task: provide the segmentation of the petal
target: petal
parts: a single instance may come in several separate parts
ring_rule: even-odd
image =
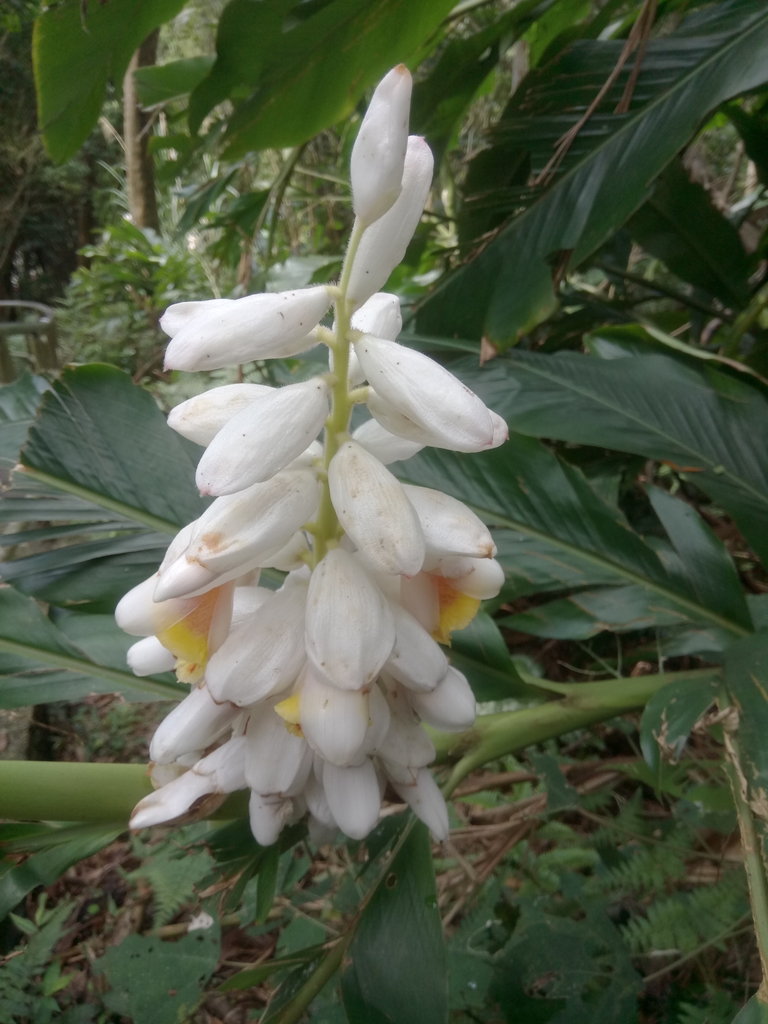
[[[505,581],[505,573],[499,562],[491,558],[454,557],[440,559],[436,571],[450,581],[451,586],[461,593],[478,600],[488,600],[497,596]]]
[[[264,483],[257,483],[235,494],[217,498],[196,523],[189,546],[183,556],[167,569],[161,568],[154,598],[160,600],[182,595],[206,585],[206,573],[210,580],[216,575],[250,566],[256,558],[274,555],[314,513],[318,502],[318,486],[314,475],[306,470],[286,470]]]
[[[305,740],[290,733],[279,715],[269,705],[262,705],[251,714],[246,733],[245,778],[251,789],[263,794],[287,797],[301,775],[306,772],[301,787],[305,784],[311,764],[311,753]]]
[[[250,705],[280,692],[292,684],[298,675],[306,659],[303,639],[304,619],[307,593],[306,586],[296,586],[271,595],[259,608],[253,618],[244,620],[228,637],[219,650],[210,658],[206,672],[206,682],[213,698],[218,701],[229,701],[241,707]]]
[[[490,414],[493,427],[493,442],[491,446],[493,448],[499,447],[503,443],[508,440],[509,434],[509,429],[505,420],[492,410],[488,409]]]
[[[443,679],[437,685],[433,691],[425,693],[411,693],[410,703],[421,719],[434,728],[447,732],[461,732],[473,727],[476,715],[476,701],[472,690],[463,674],[451,666]]]
[[[353,440],[341,445],[331,462],[328,475],[331,498],[340,523],[368,563],[379,572],[412,576],[420,570],[425,555],[424,542],[417,516],[398,480],[375,458]]]
[[[292,800],[261,795],[253,790],[249,800],[249,817],[251,830],[254,837],[261,846],[268,847],[277,842],[280,833],[292,813]]]
[[[409,112],[413,79],[404,64],[400,64],[388,73],[376,88],[352,149],[350,171],[354,209],[357,216],[363,224],[372,224],[390,209],[400,195],[408,137]]]
[[[149,759],[157,764],[169,764],[190,751],[206,748],[224,734],[231,724],[238,711],[231,703],[220,704],[214,701],[205,686],[195,687],[166,717],[156,730],[150,744]]]
[[[188,325],[194,318],[202,313],[218,309],[223,311],[234,305],[235,300],[227,299],[212,299],[199,301],[190,301],[173,304],[167,308],[160,320],[159,324],[165,334],[172,338],[184,327]]]
[[[200,797],[215,792],[215,785],[213,780],[197,774],[190,770],[142,799],[135,807],[130,818],[129,827],[134,830],[141,829],[173,820],[185,814]]]
[[[398,681],[410,689],[421,691],[431,691],[443,677],[447,671],[448,663],[445,655],[440,647],[414,617],[398,604],[394,603],[391,606],[395,619],[396,635],[395,645],[385,666],[386,671]]]
[[[246,788],[245,769],[248,747],[247,739],[243,736],[231,739],[194,765],[192,771],[213,780],[216,792],[227,793]]]
[[[321,676],[334,686],[342,689],[355,690],[370,686],[392,650],[395,638],[394,620],[388,604],[365,569],[354,555],[339,548],[329,551],[312,574],[309,586],[305,630],[307,655]]]
[[[127,592],[119,602],[115,610],[115,618],[118,626],[125,632],[131,635],[148,637],[157,633],[179,621],[193,608],[193,600],[184,598],[169,601],[155,602],[153,596],[158,580],[158,573],[155,574]]]
[[[401,578],[399,599],[404,609],[410,613],[431,636],[438,629],[440,622],[440,609],[438,588],[433,577],[423,571],[410,579]]]
[[[255,294],[239,299],[224,307],[219,304],[203,309],[175,334],[166,350],[165,369],[207,370],[236,365],[256,359],[294,355],[316,344],[316,339],[308,336],[320,321],[330,305],[330,295],[325,287],[319,286],[291,292]]]
[[[248,383],[240,383],[217,387],[191,398],[172,409],[168,416],[168,425],[178,433],[199,445],[207,446],[221,429],[234,417],[256,400],[272,392],[273,388],[268,386]]]
[[[321,377],[274,390],[252,402],[223,426],[200,459],[196,474],[197,487],[204,494],[231,494],[244,489],[252,484],[267,481],[304,452],[322,429],[329,412],[329,386]]]
[[[128,665],[136,676],[149,676],[174,670],[176,658],[170,651],[165,648],[155,636],[149,636],[132,645],[127,652],[126,657]]]
[[[392,433],[386,429],[375,419],[370,419],[355,430],[353,434],[353,439],[372,455],[385,465],[398,461],[409,459],[423,449],[424,444],[401,437]]]
[[[494,430],[489,411],[481,399],[445,368],[424,354],[391,341],[365,335],[354,345],[368,382],[380,400],[439,440],[439,446],[458,451],[473,452],[488,448],[493,444]]]
[[[415,777],[412,783],[404,784],[391,779],[393,787],[400,797],[406,801],[419,819],[427,825],[436,841],[443,842],[447,840],[449,835],[449,823],[447,806],[440,790],[427,768],[420,768],[415,773]]]
[[[427,552],[432,553],[463,555],[476,558],[491,558],[497,551],[489,529],[474,512],[458,500],[438,490],[410,485],[403,485],[407,496],[417,513],[425,540]]]
[[[297,531],[291,539],[275,554],[264,559],[263,568],[273,567],[285,572],[301,569],[306,563],[304,556],[309,556],[309,547],[306,535],[301,531]]]
[[[234,591],[233,602],[233,611],[230,632],[234,631],[244,622],[251,619],[267,600],[273,596],[274,592],[265,587],[253,586],[237,586]]]
[[[317,779],[313,771],[308,778],[303,794],[308,808],[311,815],[326,827],[337,831],[338,827],[332,814],[322,784]]]
[[[397,295],[384,292],[376,292],[352,315],[351,322],[352,329],[377,337],[394,341],[402,329],[402,318],[399,299]]]
[[[368,695],[360,690],[343,690],[325,683],[310,670],[305,672],[300,685],[299,714],[301,729],[308,743],[325,761],[341,766],[349,764],[365,739],[369,721]]]
[[[375,769],[371,761],[367,759],[362,765],[354,767],[339,767],[325,763],[323,771],[323,785],[331,813],[341,830],[350,838],[360,840],[366,837],[377,824],[381,803],[380,791]]]
[[[350,274],[346,298],[357,308],[384,286],[394,268],[402,261],[409,243],[419,223],[430,188],[434,165],[432,153],[424,139],[411,135],[408,139],[402,178],[402,190],[394,205],[381,217],[365,230],[359,243]]]
[[[386,737],[378,748],[377,755],[389,761],[411,767],[422,767],[434,760],[435,754],[434,744],[422,727],[412,709],[410,702],[410,691],[403,691],[399,686],[389,684],[384,693],[390,709],[391,721]]]

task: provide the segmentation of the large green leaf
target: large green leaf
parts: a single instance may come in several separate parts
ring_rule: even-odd
[[[698,368],[665,356],[654,355],[605,361],[563,351],[555,357],[519,352],[497,359],[478,373],[475,361],[459,360],[451,367],[509,422],[511,429],[527,434],[634,453],[668,462],[689,473],[696,484],[734,517],[755,552],[768,563],[768,534],[764,528],[768,511],[768,451],[763,441],[768,427],[768,403],[759,391],[707,367]]]
[[[116,625],[108,617],[84,615],[61,620],[61,629],[45,615],[35,601],[25,597],[10,587],[0,587],[0,708],[26,706],[52,700],[71,700],[96,692],[120,692],[133,699],[181,699],[189,690],[169,678],[137,677],[119,665],[125,665],[124,653],[133,638],[121,639]]]
[[[399,475],[408,482],[446,491],[475,509],[490,525],[511,529],[531,537],[548,547],[554,559],[562,552],[570,559],[573,555],[594,566],[597,571],[613,574],[617,582],[636,584],[694,620],[719,625],[735,635],[743,635],[749,630],[692,597],[689,588],[666,572],[655,552],[633,533],[619,512],[596,494],[579,471],[557,459],[539,443],[514,433],[503,447],[490,452],[468,456],[428,449],[399,466]]]
[[[199,450],[171,431],[151,396],[131,381],[128,375],[112,367],[95,364],[66,370],[44,400],[20,457],[26,472],[14,474],[14,487],[0,501],[0,521],[46,525],[26,527],[2,538],[3,543],[12,547],[11,559],[1,564],[0,575],[24,592],[56,605],[77,605],[93,611],[111,611],[122,594],[155,571],[171,536],[184,524],[198,517],[206,505],[194,487],[194,467]],[[55,541],[57,545],[39,551],[39,541]]]
[[[190,100],[190,127],[196,132],[210,109],[234,94],[249,94],[235,106],[224,136],[229,156],[238,156],[250,150],[298,145],[350,114],[366,88],[397,63],[411,60],[453,5],[453,0],[421,0],[417,3],[404,3],[400,0],[376,0],[363,4],[356,0],[326,0],[320,3],[298,3],[294,0],[272,0],[268,3],[255,3],[251,0],[231,0],[220,19],[217,38],[217,59],[210,75],[194,91]]]
[[[0,471],[10,469],[14,466],[30,425],[34,419],[43,394],[51,386],[41,377],[25,374],[12,384],[0,386]]]
[[[412,830],[391,864],[383,883],[379,885],[359,921],[342,970],[342,994],[348,1019],[357,1024],[443,1024],[448,1018],[446,956],[436,892],[434,868],[427,829],[420,822]]]
[[[140,102],[144,107],[158,106],[186,96],[195,89],[211,70],[215,60],[214,56],[197,56],[169,62],[163,65],[138,68],[134,73],[137,95]]]
[[[185,0],[113,0],[109,3],[85,3],[80,0],[65,0],[46,8],[35,23],[33,53],[38,102],[38,119],[47,151],[56,163],[72,158],[96,124],[104,102],[107,84],[111,81],[119,91],[132,54],[155,28],[174,17],[184,5]]]
[[[677,31],[648,43],[629,114],[612,113],[626,85],[632,62],[628,62],[600,109],[580,132],[562,164],[559,177],[543,193],[513,189],[488,201],[502,212],[526,207],[467,264],[447,277],[423,305],[416,318],[420,332],[476,339],[485,336],[501,346],[509,344],[553,311],[552,260],[561,264],[564,254],[575,267],[591,254],[647,199],[653,180],[699,127],[705,115],[726,100],[768,80],[768,9],[762,0],[731,0],[690,16]],[[519,89],[496,134],[507,149],[523,148],[531,152],[534,171],[543,169],[557,140],[576,123],[613,70],[624,42],[580,41],[543,68],[530,74],[526,87]]]
[[[713,669],[712,679],[687,680],[680,682],[672,682],[658,690],[650,699],[645,708],[641,719],[640,736],[641,746],[646,762],[656,773],[660,770],[662,749],[673,761],[678,761],[693,727],[715,700],[722,683],[719,670]]]
[[[681,162],[675,159],[657,179],[651,198],[630,219],[627,226],[632,237],[648,252],[660,259],[680,278],[717,297],[730,306],[745,306],[749,300],[749,277],[752,271],[751,262],[744,249],[736,229],[713,205],[706,190],[700,185],[689,180]]]

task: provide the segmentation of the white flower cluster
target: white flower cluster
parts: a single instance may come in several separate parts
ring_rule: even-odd
[[[402,258],[423,211],[432,177],[432,154],[422,138],[407,136],[411,77],[400,65],[378,85],[354,146],[350,168],[356,219],[339,285],[171,306],[160,323],[170,336],[165,365],[184,370],[212,369],[263,358],[292,356],[322,342],[330,349],[329,372],[306,382],[276,388],[244,383],[215,388],[174,408],[168,424],[206,449],[196,473],[199,489],[216,497],[204,514],[177,534],[156,574],[122,598],[116,620],[126,632],[145,638],[130,648],[129,663],[138,675],[174,669],[194,688],[157,729],[149,748],[156,790],[137,805],[130,823],[135,829],[175,819],[205,796],[249,788],[253,836],[264,846],[275,842],[283,825],[309,812],[309,832],[316,841],[330,841],[339,830],[361,839],[376,825],[387,782],[441,840],[448,835],[447,809],[427,766],[436,754],[422,721],[440,730],[463,731],[474,723],[475,701],[465,677],[451,666],[441,645],[471,620],[481,600],[497,595],[503,579],[491,535],[480,519],[460,502],[436,490],[400,484],[386,464],[409,458],[426,445],[470,453],[493,447],[507,439],[507,425],[455,377],[431,359],[394,341],[402,326],[398,297],[378,291]],[[288,572],[277,591],[258,586],[259,572],[268,566]],[[372,417],[349,435],[353,405],[365,403]],[[334,331],[318,326],[333,302]]]

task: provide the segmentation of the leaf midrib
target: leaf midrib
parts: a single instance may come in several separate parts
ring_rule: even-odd
[[[598,395],[571,381],[550,373],[532,363],[520,360],[517,365],[528,371],[559,386],[564,387],[576,394],[619,415],[631,423],[635,424],[682,449],[686,454],[703,463],[714,475],[715,467],[722,467],[722,473],[715,474],[722,479],[728,479],[741,490],[749,493],[768,508],[768,495],[756,489],[732,470],[700,452],[695,448],[659,427],[645,421],[637,414],[628,411],[625,407],[613,403],[602,395]],[[515,357],[506,357],[504,361],[510,364],[515,364]]]
[[[163,696],[169,699],[181,699],[189,692],[188,688],[178,684],[164,682],[147,677],[139,677],[123,671],[109,668],[87,660],[55,652],[29,644],[0,638],[0,651],[15,654],[33,661],[69,671],[115,683],[121,687],[128,687],[133,690]]]
[[[502,513],[486,508],[462,497],[463,503],[486,521],[511,529],[544,542],[563,551],[576,555],[596,566],[606,569],[629,581],[666,598],[696,616],[695,621],[707,620],[738,636],[750,636],[752,631],[664,585],[653,581],[606,556],[590,551]],[[401,482],[414,483],[402,475]]]

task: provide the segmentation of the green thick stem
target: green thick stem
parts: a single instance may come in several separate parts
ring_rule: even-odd
[[[349,391],[348,381],[349,359],[349,335],[351,312],[346,297],[353,262],[364,228],[356,219],[350,238],[335,305],[335,340],[328,342],[334,356],[334,382],[332,390],[331,412],[326,423],[324,461],[325,474],[321,484],[321,493],[317,518],[313,530],[313,549],[315,566],[319,563],[338,534],[339,524],[331,498],[327,476],[331,461],[339,449],[339,439],[347,433],[354,402]]]
[[[594,683],[573,685],[571,694],[564,699],[520,710],[480,717],[472,730],[458,735],[431,732],[438,761],[456,761],[443,790],[447,797],[470,772],[488,762],[523,749],[531,745],[644,706],[650,697],[663,686],[673,681],[705,679],[720,673],[716,668],[674,673],[668,673]]]
[[[736,735],[731,731],[727,736],[727,750],[730,761],[728,772],[738,818],[751,906],[762,970],[762,980],[756,996],[763,1005],[768,1004],[768,884],[766,880],[765,867],[761,853],[761,841],[756,829],[752,811],[748,803],[746,791],[747,783],[743,772],[740,745]]]

